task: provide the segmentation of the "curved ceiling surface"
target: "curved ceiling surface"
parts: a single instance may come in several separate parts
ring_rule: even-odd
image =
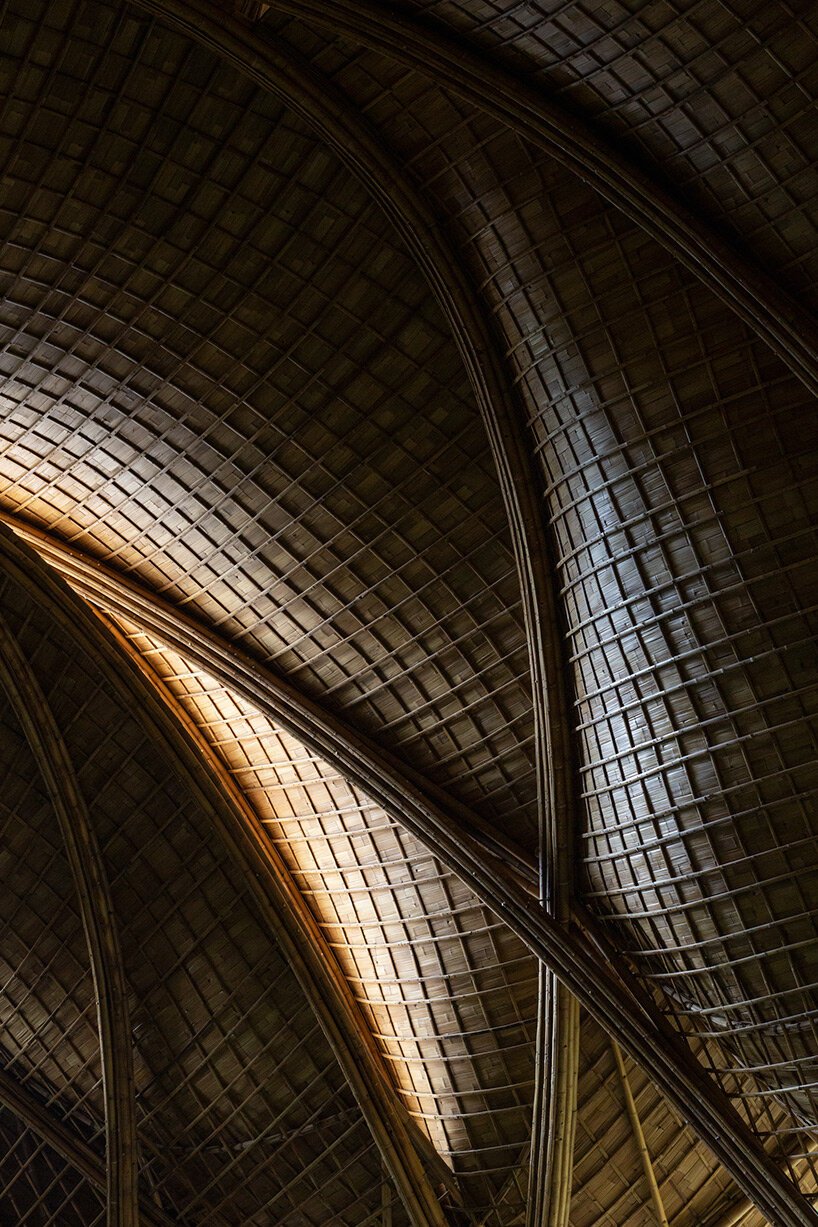
[[[528,1226],[775,1223],[813,1222],[818,1032],[816,638],[818,419],[801,364],[689,258],[682,229],[655,231],[519,118],[534,98],[580,130],[701,228],[751,297],[772,281],[805,348],[815,246],[811,18],[775,5],[380,4],[342,0],[321,6],[173,4],[11,3],[3,11],[0,130],[0,512],[30,543],[2,535],[2,622],[9,630],[4,718],[2,1011],[0,1208],[28,1223],[135,1222]],[[128,993],[123,1025],[135,1112],[133,1204],[112,1205],[110,1045],[84,896],[60,822],[73,779],[87,808]],[[613,981],[654,1030],[656,1047],[722,1105],[726,1149],[653,1065],[653,1082],[606,1035],[601,1001]],[[590,953],[568,985],[585,1007],[574,1030],[515,901],[523,897]],[[69,763],[58,797],[8,677],[19,655]],[[483,109],[465,86],[479,64],[495,75]],[[37,549],[102,613],[93,612],[36,558]],[[307,714],[296,725],[281,693]]]

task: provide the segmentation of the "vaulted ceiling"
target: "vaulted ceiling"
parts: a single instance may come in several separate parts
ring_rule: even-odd
[[[279,0],[223,5],[207,0],[6,0],[0,42],[0,659],[1,715],[0,1221],[17,1224],[489,1227],[803,1227],[818,1223],[818,1038],[816,662],[818,449],[816,325],[816,13],[778,0],[529,0]]]

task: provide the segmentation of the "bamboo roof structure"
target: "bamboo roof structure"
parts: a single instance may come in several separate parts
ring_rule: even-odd
[[[776,0],[4,0],[0,32],[0,1226],[55,1227],[813,1227],[818,1226],[818,644],[817,12]]]

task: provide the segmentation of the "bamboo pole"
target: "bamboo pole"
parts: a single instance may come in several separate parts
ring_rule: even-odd
[[[616,1040],[612,1038],[611,1045],[618,1074],[625,1098],[626,1108],[632,1132],[638,1148],[645,1177],[649,1188],[651,1200],[659,1227],[669,1227],[663,1201],[650,1154],[620,1047]]]

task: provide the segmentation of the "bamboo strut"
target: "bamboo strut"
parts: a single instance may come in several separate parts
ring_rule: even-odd
[[[611,1046],[624,1095],[631,1128],[640,1153],[641,1161],[659,1227],[670,1227],[665,1211],[660,1189],[656,1178],[654,1169],[620,1047],[616,1040],[611,1040]]]

